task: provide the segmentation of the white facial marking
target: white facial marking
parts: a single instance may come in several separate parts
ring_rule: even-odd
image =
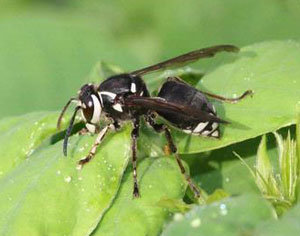
[[[116,96],[117,95],[111,92],[103,91],[104,92],[99,92],[101,98],[101,95],[106,95],[112,98],[113,100]]]
[[[140,96],[142,96],[144,92],[145,91],[141,91]]]
[[[92,124],[88,123],[86,123],[86,127],[89,131],[91,133],[95,133],[96,129],[96,126]]]
[[[136,93],[136,84],[135,83],[131,83],[131,91],[132,93]]]
[[[85,122],[86,122],[86,118],[85,118],[82,108],[81,110],[81,115],[84,121]]]
[[[210,122],[204,122],[206,123],[202,122],[200,123],[199,123],[195,129],[193,131],[194,133],[198,133],[202,131],[204,128],[205,130],[205,128],[208,124]]]
[[[117,104],[113,105],[113,108],[118,111],[121,112],[123,112],[122,107],[118,102]]]
[[[215,130],[217,131],[215,131],[210,135],[213,137],[219,137],[219,131]]]
[[[102,111],[99,99],[94,95],[91,95],[91,96],[93,100],[94,108],[93,115],[91,121],[91,123],[95,124],[99,122],[100,121],[101,109]]]

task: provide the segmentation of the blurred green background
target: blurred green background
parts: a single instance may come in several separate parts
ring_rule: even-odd
[[[96,62],[102,60],[116,64],[129,71],[154,63],[160,60],[198,48],[219,44],[229,43],[242,46],[258,42],[276,39],[300,39],[300,0],[204,0],[153,0],[149,1],[133,0],[122,1],[102,0],[4,0],[0,0],[0,103],[1,109],[0,118],[40,110],[60,110],[70,96],[74,96]]]

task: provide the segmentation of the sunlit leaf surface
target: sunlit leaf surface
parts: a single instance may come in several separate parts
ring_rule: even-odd
[[[170,223],[162,235],[167,236],[176,236],[187,235],[191,236],[202,235],[252,235],[252,233],[259,222],[268,220],[273,218],[272,210],[269,204],[265,200],[258,196],[253,194],[245,195],[237,197],[225,199],[219,203],[209,205],[201,207],[196,207],[185,215],[181,217],[174,218],[174,222]]]
[[[0,201],[7,204],[0,204],[0,235],[85,235],[91,233],[98,223],[101,218],[112,202],[118,190],[119,186],[121,180],[129,159],[129,149],[130,143],[128,128],[123,131],[116,134],[109,135],[101,147],[94,160],[81,170],[76,169],[78,160],[86,155],[89,148],[94,141],[94,137],[82,136],[72,137],[70,144],[68,157],[64,157],[62,153],[62,143],[58,142],[57,144],[44,147],[36,152],[4,176],[0,181]],[[12,138],[9,143],[15,143],[19,140]],[[114,142],[110,142],[113,137]]]
[[[151,235],[155,236],[160,232],[165,220],[169,215],[169,211],[158,204],[161,199],[181,199],[184,195],[186,186],[186,182],[182,177],[176,162],[168,158],[164,157],[164,158],[153,159],[149,158],[140,163],[139,168],[141,198],[133,200],[132,197],[132,172],[130,168],[125,175],[119,192],[112,206],[99,224],[97,229],[93,235],[97,236],[124,235]]]
[[[0,172],[0,179],[9,171],[16,167],[20,163],[28,158],[43,141],[51,136],[56,130],[56,119],[58,115],[57,113],[32,113],[17,117],[1,119],[0,124],[0,155],[1,159]]]

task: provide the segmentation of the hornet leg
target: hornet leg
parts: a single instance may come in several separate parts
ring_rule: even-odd
[[[217,95],[207,92],[202,91],[200,92],[214,99],[225,102],[230,103],[236,103],[243,99],[249,95],[251,96],[253,95],[253,91],[252,90],[248,90],[246,91],[240,96],[236,98],[228,98]]]
[[[133,122],[133,129],[131,133],[132,143],[132,156],[133,174],[133,179],[134,183],[133,190],[133,197],[136,198],[140,197],[139,189],[138,185],[137,174],[137,167],[136,169],[137,163],[137,139],[139,135],[139,132],[140,122],[139,118],[135,118]]]
[[[252,90],[248,90],[246,91],[240,96],[236,98],[228,98],[224,97],[214,94],[200,90],[198,90],[202,93],[212,98],[223,102],[232,103],[236,103],[241,100],[248,96],[248,95],[252,96],[253,95],[253,91]],[[167,81],[178,81],[180,82],[187,83],[180,78],[181,77],[176,76],[174,77],[168,77]]]
[[[101,143],[107,133],[109,129],[109,126],[106,126],[100,131],[92,147],[89,152],[89,153],[86,157],[82,159],[78,162],[79,166],[79,168],[82,168],[82,166],[89,162],[95,155],[97,148]]]
[[[167,139],[168,145],[171,151],[174,155],[176,159],[178,165],[182,174],[185,178],[190,188],[193,192],[196,198],[199,198],[200,196],[200,192],[196,185],[193,182],[190,176],[187,174],[179,155],[178,156],[177,149],[177,148],[173,141],[171,134],[167,126],[163,124],[156,124],[151,115],[150,115],[146,117],[146,121],[153,127],[156,132],[162,132],[164,131],[166,139]]]

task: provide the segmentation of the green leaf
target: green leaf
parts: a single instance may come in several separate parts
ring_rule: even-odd
[[[229,198],[218,203],[202,206],[195,207],[182,218],[169,224],[166,228],[162,235],[164,236],[191,235],[189,236],[198,235],[252,235],[257,224],[262,221],[268,220],[273,218],[273,212],[271,206],[262,198],[253,194],[248,194],[237,197]]]
[[[297,121],[296,128],[296,154],[298,158],[298,159],[300,158],[300,103],[299,101],[296,107],[297,118],[296,121]],[[299,160],[298,160],[298,165],[297,169],[300,170],[300,160]],[[298,173],[299,174],[300,176],[300,173]]]
[[[235,195],[250,192],[260,193],[253,177],[249,171],[233,153],[234,151],[244,158],[244,160],[248,165],[253,166],[255,163],[256,151],[260,140],[257,138],[252,140],[248,140],[241,143],[218,149],[208,153],[195,154],[191,155],[185,155],[184,159],[191,167],[192,178],[209,194],[211,194],[218,189],[223,189],[230,195]]]
[[[222,147],[258,136],[278,129],[296,123],[295,114],[295,106],[300,99],[299,95],[300,85],[300,44],[293,41],[274,41],[272,42],[265,42],[242,48],[240,53],[235,55],[235,59],[228,64],[223,65],[202,77],[197,87],[198,89],[203,90],[226,97],[235,97],[250,89],[254,91],[253,97],[248,97],[235,104],[222,103],[217,101],[213,102],[220,117],[231,122],[229,125],[221,125],[221,131],[222,137],[218,140],[205,137],[186,135],[179,131],[173,131],[181,153],[194,153],[206,151]],[[154,140],[151,145],[157,145]],[[156,137],[152,135],[152,141]]]
[[[279,155],[280,176],[282,192],[283,198],[290,201],[293,204],[296,200],[296,195],[299,188],[299,176],[300,170],[298,169],[299,165],[300,158],[296,155],[297,151],[296,140],[291,139],[290,132],[285,140],[280,136],[276,133],[274,133],[278,143]]]
[[[0,121],[0,155],[1,159],[0,172],[0,179],[8,172],[14,168],[18,165],[23,161],[29,158],[30,156],[42,142],[53,134],[56,130],[56,120],[59,114],[55,112],[49,113],[45,113],[39,112],[11,118],[5,118]]]
[[[0,201],[6,204],[0,204],[0,235],[87,235],[91,233],[97,228],[95,234],[101,234],[112,228],[118,218],[120,222],[118,229],[125,235],[130,235],[134,232],[145,232],[149,235],[156,235],[161,229],[164,222],[169,216],[170,209],[161,205],[161,200],[166,199],[177,202],[184,196],[187,184],[180,171],[174,158],[156,158],[146,159],[138,163],[139,183],[142,197],[138,199],[132,199],[133,182],[132,177],[132,169],[129,167],[123,179],[123,175],[130,157],[130,126],[125,126],[121,131],[107,135],[93,160],[81,170],[77,169],[77,162],[86,155],[94,141],[95,137],[75,135],[70,138],[68,158],[62,155],[62,141],[52,144],[46,137],[54,133],[58,113],[39,113],[5,120],[6,125],[1,126],[6,143],[16,147],[5,150],[7,157],[12,157],[26,146],[28,142],[20,143],[16,137],[27,140],[27,136],[33,133],[31,142],[35,143],[35,151],[26,157],[26,161],[21,160],[12,168],[8,169],[0,180]],[[1,166],[8,160],[1,158]],[[131,227],[133,219],[137,228]],[[28,122],[23,118],[28,117]],[[19,132],[14,131],[15,127]],[[122,183],[119,191],[121,179]]]
[[[125,175],[119,192],[112,206],[102,220],[93,235],[98,236],[103,235],[107,236],[112,235],[156,235],[160,232],[165,220],[169,215],[168,208],[161,207],[161,200],[165,198],[179,200],[184,196],[186,186],[186,182],[181,175],[176,162],[169,158],[160,158],[156,159],[150,158],[139,163],[138,173],[140,181],[139,180],[141,194],[141,198],[133,200],[132,197],[132,173],[131,169],[128,169]]]
[[[261,236],[272,236],[293,235],[299,235],[300,233],[299,216],[300,218],[300,205],[298,204],[284,215],[283,217],[278,220],[273,220],[265,222],[261,222],[261,223],[257,228],[254,235]]]
[[[258,138],[248,140],[209,152],[189,155],[182,155],[184,160],[188,163],[191,169],[191,173],[192,177],[201,187],[205,191],[209,194],[211,194],[218,189],[223,189],[230,195],[234,195],[246,193],[260,193],[258,186],[257,188],[255,172],[257,149],[261,142],[261,137],[256,137]],[[277,143],[273,134],[267,134],[267,153],[274,173],[277,173],[278,169],[278,156]],[[282,136],[286,136],[289,130],[291,130],[293,134],[295,126],[284,128],[278,131]],[[234,153],[236,153],[243,158],[243,162],[240,161]],[[248,171],[250,167],[252,171]]]
[[[70,138],[69,157],[64,157],[62,153],[62,142],[59,142],[54,145],[46,145],[39,149],[0,179],[0,219],[0,235],[87,235],[92,232],[105,212],[110,206],[119,188],[120,183],[129,158],[130,136],[128,127],[115,134],[111,134],[106,137],[93,160],[81,170],[76,169],[78,160],[82,158],[86,155],[95,139],[95,137],[83,136],[75,136]],[[19,142],[14,136],[7,138],[7,143],[15,144]],[[53,115],[49,115],[48,120],[50,125],[54,120]],[[7,150],[7,156],[14,150],[11,148]],[[40,119],[36,118],[31,120],[33,124]],[[25,122],[24,128],[28,126]],[[40,114],[40,117],[47,116]],[[46,122],[46,117],[42,122]],[[3,160],[1,157],[1,167]],[[21,125],[20,129],[24,129]]]
[[[164,199],[159,200],[157,204],[157,206],[158,206],[162,207],[166,209],[170,212],[176,213],[179,212],[183,213],[191,209],[191,205],[187,204],[182,200],[172,199],[162,198]]]
[[[273,163],[271,163],[271,159],[269,154],[270,150],[267,149],[267,140],[266,135],[263,136],[258,148],[256,161],[256,165],[253,169],[237,154],[236,154],[244,165],[245,164],[263,195],[267,199],[272,203],[275,208],[278,215],[281,215],[296,203],[299,190],[299,162],[297,154],[297,148],[296,141],[292,139],[290,130],[294,133],[294,129],[288,129],[287,132],[286,139],[283,139],[281,135],[276,132],[272,132],[275,136],[278,152],[276,159],[273,158]],[[277,163],[279,166],[279,170],[275,171]],[[298,126],[295,131],[298,132]]]
[[[256,162],[256,170],[261,174],[262,178],[268,181],[271,176],[272,178],[273,172],[272,167],[270,161],[267,150],[267,144],[266,135],[263,135],[259,146],[258,148],[257,155],[258,156]],[[260,180],[259,182],[263,185],[263,184]]]
[[[225,198],[229,197],[229,194],[223,190],[221,189],[216,189],[211,195],[210,194],[206,200],[206,203],[209,204],[215,202],[217,202]]]
[[[273,171],[273,167],[270,160],[267,149],[267,142],[266,135],[263,135],[262,139],[258,148],[256,161],[255,172],[255,176],[256,182],[259,188],[261,189],[262,193],[266,194],[266,195],[279,198],[280,194],[279,186],[278,185]]]

